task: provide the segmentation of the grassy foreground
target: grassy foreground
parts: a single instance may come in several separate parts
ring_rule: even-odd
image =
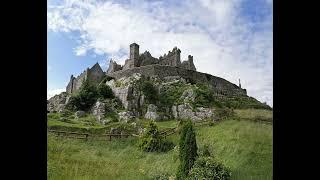
[[[137,139],[125,139],[113,141],[101,141],[93,140],[89,141],[61,138],[54,137],[52,134],[48,134],[48,179],[154,179],[155,176],[162,174],[175,175],[179,161],[178,158],[178,151],[175,149],[165,153],[150,153],[142,152],[136,147]],[[206,126],[196,127],[197,143],[200,150],[206,143],[210,147],[212,154],[226,165],[230,167],[232,171],[232,179],[272,179],[272,124],[261,123],[253,121],[231,120],[225,120],[213,126]],[[159,122],[160,127],[168,128],[175,125],[175,121]],[[177,144],[179,137],[177,133],[167,138]],[[239,111],[236,115],[243,116],[249,116],[247,112]],[[264,115],[261,112],[262,116],[270,116],[270,111]]]

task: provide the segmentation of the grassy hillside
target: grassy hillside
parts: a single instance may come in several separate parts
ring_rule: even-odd
[[[137,139],[132,138],[113,141],[103,141],[91,140],[87,141],[74,139],[58,138],[48,133],[48,179],[70,179],[71,175],[75,179],[107,179],[138,179],[154,179],[155,176],[162,174],[174,175],[179,162],[178,157],[178,151],[175,149],[165,153],[148,153],[140,151],[136,145]],[[272,116],[272,111],[266,111],[263,113],[254,110],[241,110],[236,112],[237,120],[229,119],[216,124],[213,126],[202,126],[196,127],[197,139],[197,144],[200,149],[207,143],[214,155],[232,169],[233,174],[231,179],[272,179],[272,124],[263,123],[254,121],[257,117],[249,114],[257,114],[266,119]],[[163,128],[174,127],[177,123],[174,121],[158,122],[159,127]],[[177,144],[179,137],[177,133],[167,138]],[[52,119],[47,122],[52,125]],[[245,120],[240,120],[243,116]]]

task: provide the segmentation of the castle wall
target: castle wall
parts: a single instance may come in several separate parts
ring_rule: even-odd
[[[159,62],[160,61],[156,58],[152,57],[150,53],[147,51],[145,52],[139,56],[139,66],[145,66],[154,64],[158,64]]]
[[[87,79],[92,83],[96,84],[101,82],[105,74],[102,70],[100,66],[97,64],[96,64],[90,69],[88,68],[78,76],[75,79],[74,77],[70,78],[70,80],[67,86],[66,91],[68,93],[73,93],[77,92],[80,88],[83,82]]]
[[[89,68],[88,75],[88,80],[94,84],[97,84],[101,82],[105,74],[100,67],[101,66],[96,65],[94,66],[90,69]]]
[[[117,64],[115,61],[111,60],[110,61],[109,66],[107,72],[107,74],[113,72],[117,71],[122,70],[123,67],[122,66]]]
[[[175,49],[174,47],[171,53],[169,50],[168,55],[165,54],[162,58],[162,55],[159,59],[159,63],[160,65],[173,66],[180,66],[181,62],[180,55],[181,51],[175,47]]]
[[[232,95],[246,95],[246,91],[245,90],[240,88],[236,85],[227,81],[225,79],[208,74],[195,71],[181,68],[177,67],[157,65],[147,65],[149,66],[136,67],[136,68],[119,71],[109,74],[108,75],[115,78],[115,79],[119,79],[123,77],[129,77],[134,73],[139,73],[147,77],[151,77],[156,76],[161,79],[165,77],[172,76],[179,76],[186,79],[187,81],[197,83],[208,83],[217,94]]]
[[[87,70],[83,72],[78,76],[78,77],[74,79],[73,86],[73,88],[72,93],[77,92],[80,88],[83,82],[87,77]]]

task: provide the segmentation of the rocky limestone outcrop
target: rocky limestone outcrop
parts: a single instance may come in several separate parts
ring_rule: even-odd
[[[161,120],[161,117],[158,115],[157,110],[157,106],[153,104],[149,104],[147,110],[147,112],[144,117],[146,118],[144,119],[148,119],[157,121]]]
[[[106,82],[106,83],[112,90],[115,96],[119,99],[126,110],[131,111],[137,113],[136,109],[143,105],[144,101],[143,95],[135,90],[134,87],[134,83],[141,78],[141,74],[136,73],[136,74],[131,75],[133,76],[127,78],[125,77],[115,81],[116,80],[111,80]]]
[[[194,110],[193,109],[190,104],[187,103],[176,106],[173,106],[172,109],[172,113],[175,119],[190,119],[193,121],[201,121],[207,119],[213,119],[213,110],[210,108],[199,107]]]
[[[97,121],[102,123],[103,119],[104,121],[105,111],[105,103],[101,102],[102,101],[97,101],[94,105],[92,109],[92,113],[96,118]]]
[[[77,119],[85,116],[85,111],[76,111],[75,114],[75,118],[77,118]]]
[[[135,118],[135,116],[133,112],[129,111],[124,111],[126,112],[122,112],[118,113],[119,117],[119,121],[126,122],[126,123],[130,121]]]
[[[64,111],[65,107],[65,105],[67,102],[69,98],[69,95],[65,92],[63,92],[50,98],[47,102],[47,111],[52,112],[60,112]]]
[[[185,90],[180,98],[181,99],[183,99],[183,102],[186,103],[190,102],[194,102],[196,97],[196,94],[193,89],[189,88],[190,89]]]

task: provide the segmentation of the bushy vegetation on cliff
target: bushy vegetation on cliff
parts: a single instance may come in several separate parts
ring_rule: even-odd
[[[78,92],[74,93],[70,98],[67,104],[67,109],[74,111],[80,110],[84,111],[88,111],[99,98],[101,99],[114,98],[113,92],[112,91],[110,87],[104,83],[100,83],[98,86],[91,84],[89,80],[84,80]]]

